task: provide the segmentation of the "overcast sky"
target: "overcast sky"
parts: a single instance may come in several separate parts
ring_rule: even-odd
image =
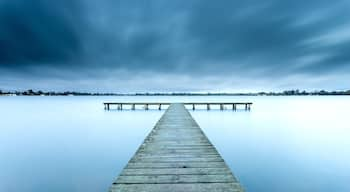
[[[310,90],[322,89],[333,90],[350,89],[350,0],[240,0],[179,0],[173,1],[157,0],[21,0],[0,0],[0,90],[20,90],[29,89],[56,90],[132,92],[155,91],[218,91],[223,92],[276,91],[296,88]]]

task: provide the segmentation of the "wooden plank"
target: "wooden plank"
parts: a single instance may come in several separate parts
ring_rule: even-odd
[[[122,184],[112,185],[110,191],[136,192],[190,192],[241,192],[242,190],[241,186],[237,183],[186,183],[178,184],[174,183],[176,184]]]
[[[223,174],[221,175],[145,175],[134,175],[130,176],[120,175],[115,183],[118,184],[118,183],[125,184],[138,184],[136,183],[145,184],[151,184],[172,183],[225,183],[235,181],[235,179],[232,175],[228,174]]]
[[[171,162],[221,162],[224,160],[217,156],[207,157],[191,157],[183,158],[185,157],[180,158],[175,156],[176,157],[165,157],[161,156],[159,157],[154,157],[150,158],[146,157],[136,157],[132,158],[129,162],[136,162],[140,161],[145,162],[151,162],[153,163],[158,162],[162,163]]]
[[[223,162],[187,162],[183,161],[181,162],[154,162],[156,163],[148,162],[129,162],[127,166],[127,168],[196,168],[198,167],[203,168],[207,167],[208,168],[213,168],[217,167],[222,168],[226,167],[226,164]]]
[[[253,104],[252,102],[185,102],[187,103],[183,103],[183,105],[208,105],[206,104],[213,105],[230,105],[234,104],[238,105]],[[104,102],[104,104],[115,105],[121,105],[119,104],[126,105],[161,105],[171,105],[171,103],[163,102]]]
[[[110,188],[111,192],[128,191],[142,191],[146,192],[151,191],[191,191],[195,192],[200,191],[243,191],[241,186],[215,148],[210,142],[183,104],[171,104],[149,135],[145,138],[144,142],[139,148]]]
[[[174,157],[175,158],[204,158],[209,157],[207,158],[214,157],[220,157],[221,159],[221,156],[217,154],[191,154],[160,154],[162,155],[156,154],[150,154],[145,153],[141,154],[137,154],[133,157],[136,158],[168,158],[166,157],[170,158]]]
[[[152,169],[124,169],[121,174],[122,175],[187,175],[185,174],[194,175],[208,175],[227,174],[231,174],[231,171],[226,167],[222,167],[224,168],[188,168],[184,169],[172,168]]]

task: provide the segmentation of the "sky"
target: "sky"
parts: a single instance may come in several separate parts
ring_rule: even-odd
[[[32,89],[36,90],[112,92],[249,92],[262,91],[278,91],[290,89],[310,90],[350,90],[350,1],[346,0],[243,0],[178,0],[174,1],[154,0],[0,0],[0,90],[23,90]]]

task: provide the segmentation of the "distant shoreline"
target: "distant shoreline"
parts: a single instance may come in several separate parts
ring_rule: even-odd
[[[307,91],[291,90],[284,91],[280,92],[267,92],[245,93],[185,93],[187,92],[181,93],[177,92],[171,93],[117,93],[98,93],[80,92],[70,91],[60,92],[48,91],[50,92],[28,90],[26,91],[0,91],[0,96],[350,96],[350,90],[344,91],[326,91],[324,90],[308,92]]]

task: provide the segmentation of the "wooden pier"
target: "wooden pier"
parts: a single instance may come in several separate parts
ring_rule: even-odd
[[[219,110],[223,110],[227,108],[231,108],[233,110],[237,110],[238,105],[239,106],[244,106],[245,111],[246,110],[250,110],[251,108],[252,103],[250,102],[189,102],[185,103],[182,103],[186,106],[190,106],[194,111],[196,108],[196,106],[205,106],[206,109],[209,110],[211,109],[211,106],[219,106]],[[117,111],[118,110],[123,110],[123,107],[128,106],[129,106],[129,109],[134,110],[135,110],[137,106],[143,106],[144,110],[149,110],[151,105],[152,106],[156,106],[160,111],[162,108],[162,106],[168,106],[172,103],[162,102],[113,102],[105,102],[104,105],[105,110],[110,110],[112,105],[116,106]]]
[[[139,148],[110,188],[110,192],[140,192],[197,192],[201,191],[216,192],[238,192],[243,191],[241,186],[215,148],[210,142],[183,104],[171,104],[158,122]]]

